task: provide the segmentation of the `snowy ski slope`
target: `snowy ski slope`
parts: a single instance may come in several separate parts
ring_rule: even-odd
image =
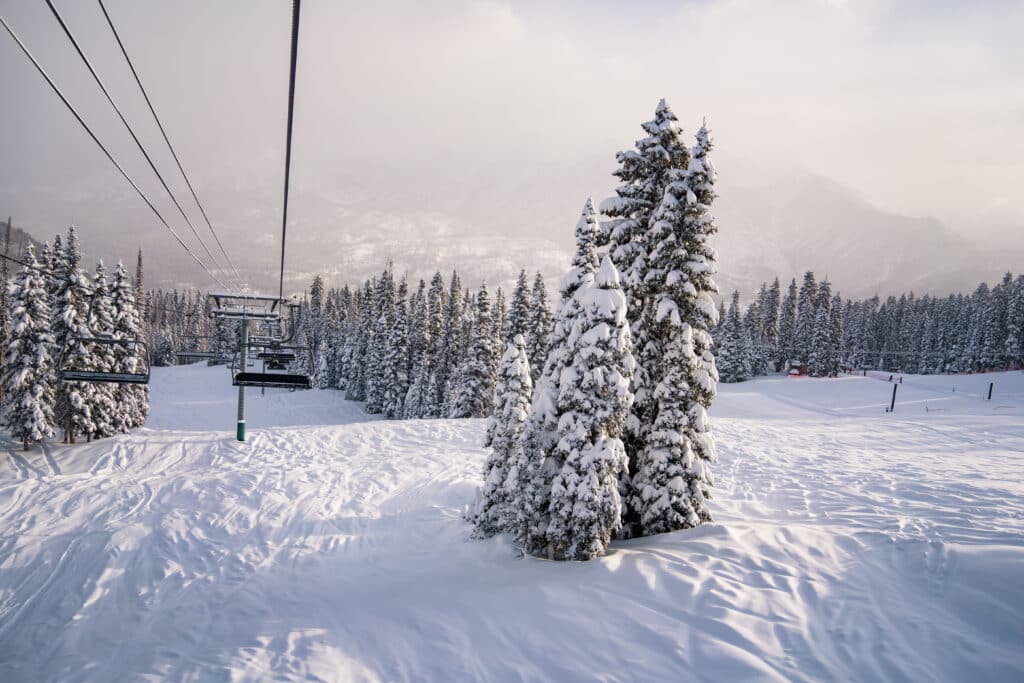
[[[904,378],[893,415],[884,413],[892,385],[873,377],[826,380],[774,378],[724,387],[712,413],[720,446],[714,524],[686,532],[613,544],[610,556],[588,563],[557,563],[518,557],[507,538],[473,542],[461,515],[480,482],[482,421],[383,422],[332,392],[248,392],[250,443],[233,442],[234,396],[224,368],[155,369],[150,426],[131,435],[68,448],[57,445],[23,454],[9,443],[0,472],[0,681],[227,680],[367,680],[374,681],[551,680],[796,680],[1024,680],[1024,374]],[[981,399],[993,379],[997,385],[992,402]]]

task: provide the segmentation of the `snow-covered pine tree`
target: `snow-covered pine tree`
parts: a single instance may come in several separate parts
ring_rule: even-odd
[[[832,342],[831,298],[829,292],[827,292],[828,282],[824,281],[821,286],[824,295],[819,298],[814,315],[814,324],[811,337],[810,352],[808,359],[808,373],[816,377],[824,377],[829,375],[834,353]]]
[[[750,366],[749,345],[745,339],[745,330],[741,317],[738,291],[734,291],[727,313],[722,335],[719,341],[717,359],[717,366],[721,382],[731,383],[744,381],[750,377],[751,370]]]
[[[607,243],[609,255],[620,270],[637,366],[633,376],[634,401],[626,429],[625,444],[629,458],[630,474],[635,473],[638,453],[642,450],[646,432],[653,421],[651,392],[655,382],[649,374],[655,370],[662,352],[657,340],[652,338],[647,329],[651,319],[657,312],[652,307],[657,294],[651,287],[660,287],[666,275],[657,252],[668,253],[663,243],[668,236],[655,214],[664,205],[668,185],[679,185],[679,200],[684,204],[697,197],[687,188],[683,189],[693,153],[685,143],[677,117],[663,99],[656,108],[654,118],[641,126],[648,135],[635,143],[635,149],[618,153],[616,158],[620,166],[612,173],[622,181],[616,189],[616,196],[602,201],[600,210],[612,219],[602,225],[602,243]],[[674,227],[679,228],[683,222],[681,215]],[[627,535],[634,524],[627,520]],[[628,489],[628,476],[622,483]],[[626,501],[630,499],[628,492],[624,491]]]
[[[543,370],[550,346],[550,340],[553,324],[553,317],[549,303],[545,282],[539,270],[535,275],[530,297],[530,309],[525,337],[532,376],[535,386],[538,381]]]
[[[662,275],[651,286],[653,312],[649,344],[657,344],[657,360],[648,370],[651,392],[650,423],[636,431],[644,437],[638,440],[635,461],[630,463],[632,477],[628,489],[630,502],[627,534],[648,533],[649,529],[680,529],[679,505],[652,506],[652,502],[675,495],[660,488],[669,484],[657,474],[663,470],[659,462],[649,463],[648,458],[660,459],[663,455],[663,436],[653,443],[649,440],[654,429],[667,429],[673,418],[669,415],[659,423],[663,400],[656,395],[658,387],[671,385],[688,419],[687,428],[672,438],[689,439],[691,452],[699,461],[700,481],[686,489],[698,521],[711,519],[704,502],[709,496],[712,480],[710,466],[716,459],[714,444],[706,411],[715,397],[719,375],[712,347],[711,330],[717,325],[719,316],[712,297],[718,290],[712,276],[717,272],[715,252],[707,242],[716,229],[710,208],[714,198],[715,171],[708,157],[713,142],[705,125],[701,127],[685,173],[672,171],[648,235],[651,248],[652,271]],[[685,353],[691,360],[683,366],[668,358],[678,358]],[[677,409],[667,404],[663,407],[670,412]]]
[[[88,278],[80,267],[81,257],[75,226],[71,226],[68,231],[66,243],[61,254],[54,253],[54,284],[51,310],[56,359],[63,355],[65,366],[87,368],[90,361],[88,348],[77,339],[90,336],[87,323],[89,290]],[[57,387],[55,409],[56,422],[63,428],[66,443],[75,443],[76,435],[88,435],[95,431],[91,413],[92,397],[92,386],[83,382],[60,382]]]
[[[523,447],[516,457],[515,470],[518,474],[519,508],[518,537],[526,552],[533,554],[545,554],[548,545],[546,536],[552,481],[561,465],[553,453],[558,440],[559,394],[562,374],[572,361],[574,351],[570,344],[570,337],[582,313],[582,305],[575,294],[593,283],[598,264],[596,246],[598,235],[591,202],[588,197],[575,230],[576,247],[571,269],[561,281],[559,306],[554,321],[543,371],[535,386],[529,415],[523,435]]]
[[[837,292],[832,298],[830,308],[830,347],[832,348],[827,369],[830,376],[837,376],[844,365],[844,349],[841,348],[844,335],[844,318],[845,308],[841,294]]]
[[[114,314],[113,337],[128,340],[138,340],[143,336],[142,325],[135,300],[135,290],[122,263],[118,262],[111,287],[110,297]],[[145,385],[116,384],[115,399],[119,408],[116,431],[121,432],[144,424],[149,413],[149,387]],[[114,346],[115,354],[114,371],[134,373],[139,371],[140,365],[146,361],[139,357],[140,348],[133,346]]]
[[[104,263],[99,261],[94,275],[90,300],[88,329],[90,333],[102,337],[113,336],[115,316]],[[118,432],[119,414],[119,407],[116,400],[116,384],[96,383],[91,386],[90,412],[92,417],[93,431],[87,436],[99,438],[112,435]],[[115,347],[107,344],[87,344],[86,349],[89,356],[88,369],[110,373],[116,367]]]
[[[498,533],[516,531],[521,505],[518,499],[518,464],[517,451],[521,450],[521,437],[527,420],[532,392],[532,384],[524,337],[519,333],[507,346],[500,362],[494,410],[489,420],[484,445],[492,449],[484,467],[484,487],[474,513],[475,534],[480,537],[488,537]]]
[[[813,271],[806,271],[797,298],[797,315],[795,324],[794,343],[797,350],[794,354],[794,358],[803,362],[808,362],[811,351],[815,321],[816,306],[818,298],[817,284]]]
[[[383,371],[384,391],[382,401],[382,411],[387,419],[401,419],[404,415],[404,403],[410,383],[409,374],[410,365],[409,344],[409,329],[407,295],[407,282],[404,275],[399,284],[393,310],[392,321],[387,340]]]
[[[493,306],[492,307],[492,325],[495,348],[499,350],[503,349],[505,345],[505,335],[507,324],[508,310],[504,293],[500,285],[496,292]],[[495,372],[497,371],[497,363],[500,362],[500,353],[495,353],[495,360],[496,365]]]
[[[767,284],[762,284],[756,300],[748,307],[743,317],[743,321],[750,362],[750,373],[752,377],[767,375],[769,369],[769,358],[771,351],[768,341],[764,338],[763,308],[767,301],[768,295]]]
[[[761,334],[767,347],[767,356],[769,360],[769,365],[775,365],[779,354],[778,350],[780,330],[780,317],[781,291],[779,279],[775,277],[762,306],[762,330]]]
[[[1008,298],[1007,307],[1007,335],[1004,347],[1004,351],[1009,367],[1024,367],[1024,275],[1019,275],[1013,282]]]
[[[54,428],[53,402],[54,368],[51,353],[53,342],[46,280],[35,257],[33,245],[28,244],[24,260],[27,265],[22,267],[10,289],[9,309],[10,331],[6,340],[6,360],[3,370],[5,388],[4,423],[13,439],[21,440],[24,449],[28,451],[29,445],[53,436]]]
[[[526,341],[530,324],[531,312],[530,289],[525,269],[520,271],[510,299],[505,335],[507,342],[513,342],[517,335],[522,335]]]
[[[308,302],[302,322],[311,360],[310,372],[313,385],[318,388],[328,388],[328,378],[326,374],[327,361],[326,356],[326,335],[324,301],[325,289],[322,277],[318,273],[314,278],[310,287]]]
[[[627,468],[627,456],[621,439],[633,397],[629,386],[635,365],[632,357],[629,324],[626,317],[626,302],[613,261],[605,256],[594,283],[579,291],[581,314],[568,340],[573,360],[559,379],[557,441],[554,455],[561,465],[551,484],[550,522],[547,528],[547,555],[553,559],[570,560],[588,560],[604,554],[613,534],[620,529],[622,516],[618,479]]]
[[[449,396],[455,373],[461,360],[460,339],[464,314],[464,300],[462,294],[461,281],[456,271],[452,271],[440,334],[440,341],[435,359],[436,365],[431,377],[431,393],[430,410],[424,417],[440,417],[449,415]]]
[[[453,418],[474,417],[486,417],[493,412],[496,379],[495,374],[493,325],[490,298],[485,284],[479,289],[475,303],[475,316],[473,322],[472,342],[458,371],[458,380],[449,416]]]
[[[394,321],[395,297],[395,282],[390,262],[377,281],[372,304],[373,314],[370,327],[371,335],[366,356],[366,411],[372,414],[383,413],[386,388],[385,369],[385,360],[389,352],[388,345],[388,336]]]
[[[786,364],[791,360],[798,360],[799,352],[797,348],[796,335],[797,308],[798,298],[798,289],[795,278],[793,278],[782,301],[779,322],[779,349],[776,359],[778,370],[786,371]]]

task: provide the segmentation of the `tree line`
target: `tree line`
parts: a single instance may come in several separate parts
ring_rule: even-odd
[[[813,376],[833,376],[844,370],[881,370],[891,372],[928,374],[975,372],[1024,368],[1024,276],[1007,273],[994,288],[981,282],[971,295],[957,294],[944,297],[916,296],[913,292],[881,299],[877,296],[857,301],[845,299],[838,293],[833,294],[829,281],[818,282],[812,270],[806,272],[799,287],[793,278],[783,296],[778,279],[762,285],[753,300],[744,310],[735,291],[728,307],[722,301],[719,324],[715,330],[719,371],[722,381],[735,382],[776,371],[804,371]]]

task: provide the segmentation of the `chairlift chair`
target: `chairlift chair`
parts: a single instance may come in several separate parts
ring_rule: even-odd
[[[141,361],[144,372],[119,372],[83,369],[69,366],[66,362],[67,348],[61,354],[59,365],[59,377],[61,381],[70,381],[93,382],[123,384],[148,384],[150,377],[150,368],[148,347],[142,340],[132,339],[123,339],[111,337],[73,337],[72,344],[101,344],[115,346],[120,346],[130,349],[141,349],[141,353],[132,354]]]

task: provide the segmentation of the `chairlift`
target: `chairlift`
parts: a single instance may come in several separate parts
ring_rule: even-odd
[[[176,360],[178,364],[184,365],[193,363],[200,360],[207,360],[216,358],[217,354],[210,351],[180,351],[176,353]]]
[[[124,384],[149,384],[150,371],[148,347],[142,340],[92,336],[94,337],[73,337],[71,344],[98,344],[116,346],[137,350],[132,355],[141,360],[144,371],[140,372],[120,372],[84,369],[72,367],[66,364],[67,348],[61,353],[59,377],[61,381],[73,381]]]
[[[240,368],[240,361],[237,355],[232,365],[232,382],[233,386],[302,389],[312,389],[312,381],[308,374],[287,372],[287,364],[283,361],[264,361],[262,371],[252,371]]]

